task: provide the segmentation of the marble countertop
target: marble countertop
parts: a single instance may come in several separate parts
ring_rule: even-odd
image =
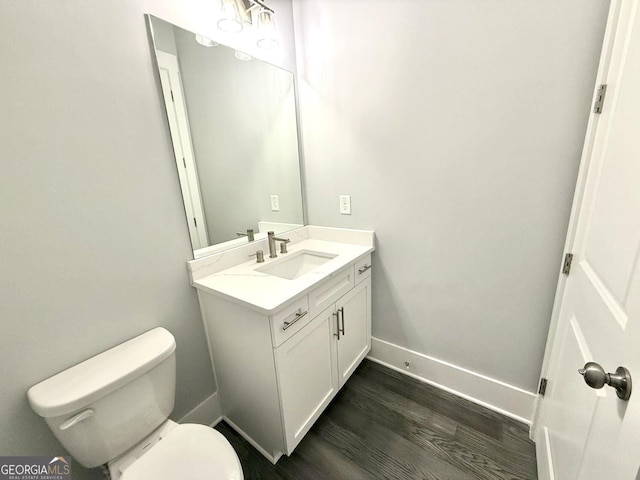
[[[193,286],[200,290],[246,306],[266,315],[270,315],[310,291],[322,281],[331,277],[336,273],[359,258],[373,251],[374,247],[370,245],[360,245],[315,239],[308,239],[290,245],[287,254],[278,254],[278,258],[270,259],[265,251],[265,263],[258,263],[253,259],[193,281]],[[335,254],[334,258],[295,279],[290,280],[256,271],[282,259],[304,250]]]

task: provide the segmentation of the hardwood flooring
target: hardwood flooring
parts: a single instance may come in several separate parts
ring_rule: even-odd
[[[432,480],[481,479],[537,479],[534,443],[529,440],[527,426],[436,388],[369,361],[365,360],[295,450],[291,457],[283,456],[276,465],[272,464],[226,424],[222,422],[215,427],[230,441],[240,458],[246,479],[303,480],[427,479]]]

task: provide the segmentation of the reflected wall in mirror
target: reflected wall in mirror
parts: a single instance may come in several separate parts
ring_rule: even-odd
[[[270,230],[280,233],[304,225],[294,82],[292,73],[258,59],[240,60],[234,49],[221,45],[152,16],[147,16],[154,43],[161,85],[195,258],[247,242],[247,237],[240,238],[237,234],[253,229],[258,239]]]

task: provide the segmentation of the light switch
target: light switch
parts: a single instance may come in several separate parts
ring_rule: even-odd
[[[280,210],[279,205],[279,199],[278,195],[272,195],[270,196],[271,202],[271,210],[274,211],[278,211]]]
[[[350,215],[351,213],[351,199],[350,195],[340,195],[340,214],[345,215]]]

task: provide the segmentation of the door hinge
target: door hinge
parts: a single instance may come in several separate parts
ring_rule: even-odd
[[[196,228],[198,227],[196,218],[194,216],[193,221],[194,219],[194,224]]]
[[[172,102],[175,102],[174,95],[172,90],[170,90]]]
[[[607,89],[607,84],[601,84],[598,88],[596,94],[596,98],[594,103],[593,112],[599,115],[602,111]]]
[[[183,158],[183,165],[186,170],[186,161],[184,156]]]
[[[563,268],[562,269],[562,273],[565,275],[569,275],[571,268],[573,256],[573,254],[569,253],[567,253],[564,258]]]
[[[547,379],[543,377],[543,378],[540,379],[540,381],[538,393],[542,396],[546,395],[545,394],[548,381]]]

